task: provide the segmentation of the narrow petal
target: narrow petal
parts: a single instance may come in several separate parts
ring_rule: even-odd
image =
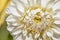
[[[56,1],[53,7],[52,6],[53,10],[55,10],[60,9],[60,0]]]
[[[26,7],[24,3],[20,0],[18,1],[13,1],[14,5],[15,3],[15,8],[16,6],[18,10],[22,12],[26,11],[24,10]],[[22,10],[23,10],[24,11],[22,11]]]
[[[58,29],[52,28],[52,31],[55,33],[60,34],[60,31],[56,30]]]
[[[34,0],[27,0],[29,6],[34,6]]]
[[[55,15],[51,16],[55,19],[60,19],[60,13],[52,13]]]
[[[56,21],[60,21],[60,18],[56,18],[55,16],[54,20]]]
[[[46,8],[47,4],[49,0],[41,0],[41,3],[42,7]]]
[[[55,24],[56,27],[54,28],[57,29],[59,32],[60,30],[60,24]]]
[[[7,13],[17,16],[19,16],[20,18],[20,16],[17,12],[15,7],[10,6],[7,10]]]
[[[60,12],[60,8],[58,9],[56,9],[55,12]]]
[[[28,37],[27,35],[25,40],[33,40],[32,36],[31,38],[32,35],[31,35]]]
[[[19,36],[16,38],[13,39],[15,40],[23,40],[22,37],[22,36],[23,35]]]
[[[16,21],[11,14],[6,20],[8,22],[16,22]]]
[[[12,32],[12,35],[17,35],[21,33],[21,30],[16,30],[18,31]]]
[[[60,24],[60,19],[58,22],[58,20],[54,22],[56,24]]]
[[[46,7],[50,6],[49,5],[55,1],[56,0],[49,0],[49,2],[48,2]]]
[[[8,24],[7,30],[11,32],[12,32],[12,30],[16,27],[9,25]]]
[[[34,4],[37,5],[41,5],[41,0],[34,0]]]
[[[49,37],[52,37],[53,35],[53,33],[49,32],[47,32],[47,36]]]
[[[48,9],[49,8],[53,8],[53,4],[54,5],[60,0],[50,0],[47,4]]]
[[[58,38],[52,37],[53,40],[60,40]]]

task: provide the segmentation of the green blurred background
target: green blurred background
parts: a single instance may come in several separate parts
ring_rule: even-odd
[[[13,40],[13,38],[7,30],[7,23],[5,21],[0,29],[0,40]]]

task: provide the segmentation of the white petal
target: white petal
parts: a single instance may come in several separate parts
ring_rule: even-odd
[[[60,40],[58,38],[52,37],[53,40]]]
[[[55,16],[54,20],[56,21],[60,21],[60,18],[56,18]]]
[[[52,28],[52,31],[55,33],[60,34],[60,31],[56,30],[58,29]]]
[[[10,26],[8,24],[7,30],[11,32],[12,32],[12,30],[16,27]]]
[[[41,4],[43,8],[44,7],[45,8],[49,0],[41,0]]]
[[[35,36],[33,37],[38,38],[39,36],[39,34],[35,34]]]
[[[27,0],[21,0],[23,3],[27,5],[28,4]]]
[[[18,31],[12,32],[12,35],[16,35],[21,33],[21,30],[16,30]]]
[[[34,0],[34,4],[37,4],[37,0]]]
[[[34,0],[34,4],[37,5],[41,5],[41,0]]]
[[[25,26],[23,25],[17,27],[13,30],[15,31],[23,28]]]
[[[56,13],[56,15],[53,15],[53,18],[60,18],[60,13]]]
[[[53,35],[51,32],[47,32],[47,36],[52,37]]]
[[[58,29],[56,30],[60,31],[60,26],[55,28]]]
[[[52,8],[55,1],[56,0],[49,0],[49,2],[48,2],[46,7],[51,8]]]
[[[12,15],[11,15],[5,20],[8,22],[15,22],[17,20],[14,19]]]
[[[14,26],[20,26],[20,24],[16,23],[11,24]]]
[[[34,4],[34,0],[28,0],[29,2],[29,4],[27,5],[33,6]]]
[[[32,37],[32,36],[27,37],[27,35],[25,40],[33,40]]]
[[[53,6],[53,10],[59,9],[60,7],[60,2],[58,2]]]
[[[53,8],[51,9],[55,8],[54,5],[60,0],[50,0],[47,4],[48,9],[49,8]]]
[[[60,20],[58,20],[53,23],[57,24],[60,24]]]
[[[14,40],[23,40],[22,37],[22,35],[21,35],[15,39],[14,37]]]
[[[20,17],[20,16],[17,12],[15,7],[14,6],[10,6],[7,10],[7,13]]]
[[[19,11],[20,10],[22,12],[24,12],[24,8],[21,3],[17,2],[16,5]]]
[[[16,5],[12,2],[14,1],[11,1],[10,6],[14,6]]]

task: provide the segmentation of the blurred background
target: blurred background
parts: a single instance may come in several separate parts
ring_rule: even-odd
[[[9,32],[8,32],[7,28],[7,24],[6,19],[8,16],[8,15],[5,11],[8,6],[10,2],[10,0],[0,0],[0,40],[13,40],[13,38]]]
[[[10,34],[7,30],[7,25],[6,20],[1,27],[0,30],[0,40],[13,40],[12,36]]]

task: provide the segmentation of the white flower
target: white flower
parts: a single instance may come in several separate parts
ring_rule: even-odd
[[[59,37],[60,33],[60,0],[11,0],[11,5],[8,7],[7,12],[8,13],[11,15],[7,18],[6,22],[7,20],[8,26],[7,28],[8,30],[11,34],[13,36],[14,40],[60,40],[60,35]]]

